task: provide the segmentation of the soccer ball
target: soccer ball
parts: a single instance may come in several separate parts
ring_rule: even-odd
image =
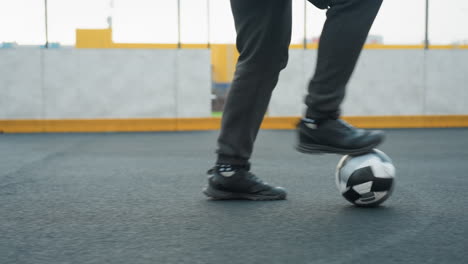
[[[349,155],[344,156],[338,163],[336,171],[336,184],[340,192],[345,199],[357,206],[364,207],[374,207],[384,202],[391,194],[394,188],[395,176],[395,168],[390,158],[383,152],[374,148],[371,152],[365,154],[353,156]]]

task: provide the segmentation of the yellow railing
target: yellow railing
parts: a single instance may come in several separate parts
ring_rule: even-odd
[[[61,120],[0,120],[0,133],[28,133],[59,132],[127,132],[150,131],[181,131],[204,130],[212,130],[219,129],[221,125],[221,119],[216,117],[210,118],[145,118],[123,119],[83,119]],[[428,115],[424,116],[360,116],[344,117],[345,120],[358,127],[363,128],[436,128],[459,127],[468,127],[468,115]],[[294,129],[300,117],[265,117],[261,127],[263,129]]]

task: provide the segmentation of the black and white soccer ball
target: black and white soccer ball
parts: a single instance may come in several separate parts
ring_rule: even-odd
[[[383,152],[377,149],[362,155],[351,156],[353,155],[345,155],[339,162],[336,171],[336,184],[340,192],[345,199],[357,206],[364,207],[375,207],[382,203],[391,195],[394,188],[395,180],[395,168],[390,158]]]

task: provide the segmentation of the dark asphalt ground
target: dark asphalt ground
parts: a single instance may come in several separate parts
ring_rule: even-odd
[[[261,131],[253,161],[253,171],[267,181],[288,188],[289,200],[272,202],[226,201],[209,201],[200,193],[206,182],[205,172],[213,163],[216,132],[73,134],[0,134],[0,264],[21,263],[44,264],[67,263],[124,263],[128,264],[151,263],[383,263],[468,263],[468,129],[415,129],[411,130],[387,130],[387,142],[380,148],[392,158],[397,169],[397,185],[392,197],[379,209],[361,209],[351,206],[340,196],[334,184],[334,169],[340,157],[336,155],[311,156],[294,152],[294,131]]]

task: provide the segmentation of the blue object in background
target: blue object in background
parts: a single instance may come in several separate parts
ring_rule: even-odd
[[[0,43],[0,49],[8,49],[15,48],[17,45],[17,43],[13,42],[4,42]]]

